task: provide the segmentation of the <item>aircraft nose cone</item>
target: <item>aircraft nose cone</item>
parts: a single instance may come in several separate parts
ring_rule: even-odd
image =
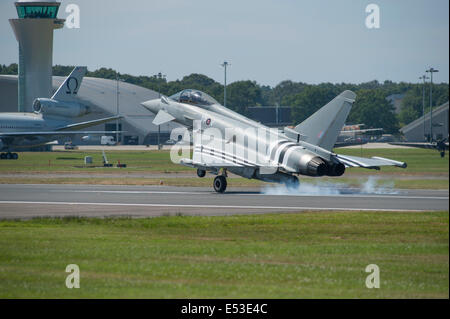
[[[145,101],[147,102],[142,102],[141,105],[150,111],[156,114],[157,113],[158,113],[161,107],[160,104],[160,100],[158,99],[152,99],[154,100]]]

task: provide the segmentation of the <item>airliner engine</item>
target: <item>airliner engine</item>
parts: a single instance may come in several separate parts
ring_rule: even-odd
[[[36,114],[42,114],[45,116],[51,116],[72,118],[79,117],[90,113],[89,107],[75,102],[71,102],[59,101],[51,99],[43,98],[39,98],[34,101],[33,105],[33,109]]]

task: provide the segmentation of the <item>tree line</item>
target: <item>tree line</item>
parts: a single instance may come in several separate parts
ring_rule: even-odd
[[[249,114],[249,107],[258,106],[287,106],[292,108],[292,124],[295,125],[301,122],[344,90],[352,90],[357,94],[357,98],[347,121],[349,123],[365,123],[367,128],[377,128],[382,127],[386,133],[398,133],[399,128],[411,122],[422,115],[422,94],[423,84],[413,83],[385,81],[381,83],[376,80],[359,84],[341,83],[332,83],[310,84],[286,80],[273,87],[261,85],[254,81],[235,81],[227,86],[227,107],[245,115]],[[160,74],[149,76],[135,76],[127,74],[119,74],[111,68],[101,68],[94,71],[88,71],[87,76],[114,80],[119,76],[122,81],[147,88],[169,96],[187,88],[198,89],[214,97],[217,101],[222,102],[224,97],[224,90],[222,84],[202,74],[191,74],[184,77],[180,80],[168,81]],[[439,106],[449,100],[449,87],[447,83],[433,84],[433,106]],[[73,66],[55,65],[53,69],[53,76],[66,76],[73,70]],[[386,98],[393,94],[402,94],[403,97],[399,114],[395,113],[394,105]],[[0,74],[17,74],[18,70],[17,64],[0,65]],[[429,83],[425,90],[425,112],[429,112]]]

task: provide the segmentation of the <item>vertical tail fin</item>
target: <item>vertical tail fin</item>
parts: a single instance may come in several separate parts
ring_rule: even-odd
[[[52,97],[52,99],[60,101],[72,101],[76,99],[77,94],[82,82],[83,78],[87,71],[87,67],[81,67],[79,66],[74,68],[74,69],[61,85]]]
[[[295,127],[295,130],[305,136],[304,141],[328,150],[332,150],[335,143],[336,143],[338,136],[344,125],[356,96],[354,92],[346,90],[316,112],[300,124]]]

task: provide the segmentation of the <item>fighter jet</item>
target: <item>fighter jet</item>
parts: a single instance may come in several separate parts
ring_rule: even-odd
[[[432,149],[437,150],[440,154],[440,155],[443,159],[445,156],[445,151],[449,151],[449,137],[446,138],[429,142],[391,142],[388,144],[399,146],[404,146],[418,148],[428,149]]]
[[[159,99],[143,102],[141,105],[156,115],[153,124],[160,125],[167,122],[174,121],[192,130],[193,142],[193,158],[184,157],[179,159],[180,164],[197,169],[197,176],[204,177],[207,171],[216,175],[213,184],[214,190],[219,193],[225,192],[227,185],[227,171],[243,177],[270,182],[284,183],[289,187],[296,188],[299,184],[298,175],[313,176],[343,176],[346,167],[359,167],[379,170],[381,166],[395,166],[405,168],[406,163],[380,157],[366,158],[340,155],[333,152],[333,147],[350,111],[356,96],[352,91],[345,91],[293,129],[287,127],[282,130],[271,129],[223,106],[211,97],[201,91],[188,89],[169,97],[163,96]]]
[[[81,134],[86,135],[111,133],[113,132],[89,131],[78,131],[83,129],[121,118],[121,116],[116,116],[98,119],[89,121],[74,123],[74,119],[90,113],[89,107],[84,105],[77,100],[77,93],[87,69],[86,67],[75,67],[74,69],[51,98],[38,98],[34,101],[33,106],[34,113],[0,113],[0,149],[3,153],[0,154],[0,159],[18,159],[18,153],[11,153],[11,150],[38,146],[43,145],[62,137],[73,136],[77,134]]]

